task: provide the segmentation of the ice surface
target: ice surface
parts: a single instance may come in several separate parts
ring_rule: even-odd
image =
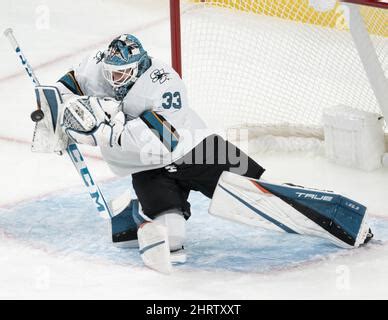
[[[361,259],[363,250],[346,250],[340,249],[324,240],[301,236],[273,232],[241,225],[215,218],[206,213],[210,201],[199,193],[193,193],[190,199],[193,214],[188,224],[188,238],[186,248],[189,259],[187,264],[178,267],[183,270],[230,271],[246,273],[263,273],[274,270],[287,269],[314,261],[324,260],[340,255],[358,255]],[[93,204],[83,190],[74,190],[54,194],[41,199],[20,204],[8,210],[0,209],[0,229],[9,235],[60,257],[82,255],[91,259],[101,260],[114,264],[133,266],[143,266],[140,257],[136,249],[117,248],[111,243],[109,222],[100,218],[96,213]],[[373,218],[371,226],[376,235],[373,245],[380,245],[388,240],[388,220]],[[110,198],[130,188],[131,180],[127,178],[102,185],[102,190]]]

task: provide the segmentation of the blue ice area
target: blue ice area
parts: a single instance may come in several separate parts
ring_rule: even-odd
[[[194,270],[248,272],[260,273],[296,267],[309,262],[330,259],[339,255],[362,255],[364,249],[354,250],[340,249],[324,240],[303,236],[279,233],[253,228],[218,219],[207,214],[209,200],[198,193],[191,193],[190,200],[192,207],[192,217],[188,223],[188,238],[186,246],[188,257],[188,263],[177,267],[182,270]],[[111,238],[109,221],[104,220],[97,215],[88,195],[83,187],[56,194],[31,202],[22,203],[10,209],[0,209],[0,231],[32,246],[63,257],[81,257],[106,263],[134,266],[142,266],[142,262],[136,249],[118,248],[111,243]],[[371,224],[376,240],[367,247],[379,246],[388,240],[388,220],[372,218]],[[131,185],[130,177],[103,184],[102,190],[108,199],[128,190]]]

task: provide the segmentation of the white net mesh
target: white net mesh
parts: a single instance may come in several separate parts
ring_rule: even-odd
[[[322,109],[342,104],[366,111],[381,113],[379,106],[351,37],[342,6],[337,3],[331,11],[319,12],[310,7],[307,0],[232,0],[182,1],[182,44],[183,76],[188,87],[191,106],[204,118],[208,125],[226,128],[250,126],[278,127],[287,124],[290,128],[313,127],[321,127]],[[360,8],[386,77],[388,76],[388,10],[366,7]]]

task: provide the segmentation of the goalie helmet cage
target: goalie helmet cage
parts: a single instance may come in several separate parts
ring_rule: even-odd
[[[345,105],[362,110],[382,114],[388,119],[388,3],[383,1],[351,0],[347,1],[317,0],[170,0],[172,59],[173,66],[186,82],[191,107],[197,111],[209,125],[224,129],[235,128],[250,128],[250,138],[255,134],[294,135],[322,137],[322,114],[324,108],[340,105]]]

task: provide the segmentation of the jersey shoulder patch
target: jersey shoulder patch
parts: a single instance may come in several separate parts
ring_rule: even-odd
[[[153,63],[147,75],[149,85],[147,92],[147,96],[152,98],[152,106],[157,110],[172,111],[176,111],[183,108],[186,97],[186,89],[183,81],[173,68],[167,65],[154,59]]]
[[[168,65],[155,59],[152,59],[152,64],[148,71],[147,69],[146,76],[150,83],[154,84],[153,88],[154,87],[156,86],[163,87],[170,86],[172,82],[181,81],[181,77],[177,74],[175,70]]]
[[[162,85],[163,84],[171,80],[171,75],[168,71],[170,70],[165,70],[165,68],[153,68],[155,69],[151,70],[150,76],[152,83],[158,84],[158,83]]]

